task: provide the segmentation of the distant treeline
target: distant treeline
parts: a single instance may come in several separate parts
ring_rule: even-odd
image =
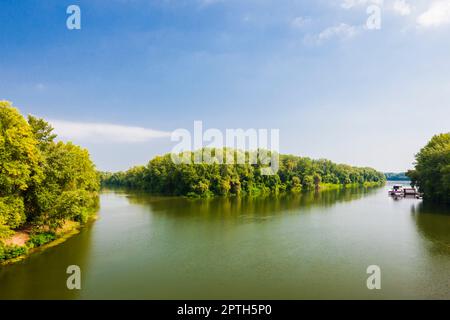
[[[418,186],[420,192],[424,193],[424,199],[430,201],[450,204],[450,133],[436,135],[430,140],[426,146],[422,148],[416,156],[416,164],[415,169],[407,172],[407,175],[411,178],[412,184]]]
[[[388,181],[407,181],[411,179],[406,175],[406,172],[401,172],[403,173],[385,173],[385,176]]]
[[[101,173],[101,182],[104,187],[125,187],[148,191],[155,194],[188,196],[199,197],[235,195],[255,195],[272,193],[276,194],[286,192],[299,192],[303,190],[309,190],[331,188],[354,185],[383,185],[386,180],[384,174],[371,168],[363,168],[340,164],[336,164],[326,159],[314,160],[309,158],[290,155],[280,155],[279,162],[279,169],[275,175],[261,175],[261,164],[176,164],[172,161],[170,153],[163,156],[158,156],[149,162],[147,166],[140,166],[134,167],[125,172],[109,173]],[[194,159],[194,153],[190,153],[190,157]],[[217,151],[213,148],[213,154]],[[237,151],[233,151],[236,157]]]

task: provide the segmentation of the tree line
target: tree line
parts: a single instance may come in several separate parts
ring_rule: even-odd
[[[411,179],[406,175],[406,172],[396,173],[388,172],[390,173],[385,173],[386,179],[389,181],[406,181]]]
[[[325,159],[314,160],[307,157],[300,157],[292,155],[279,155],[279,169],[275,175],[261,175],[261,163],[253,164],[222,164],[216,163],[184,164],[175,164],[172,160],[171,153],[153,158],[146,166],[136,166],[124,172],[109,173],[105,172],[100,173],[102,185],[106,187],[123,187],[144,190],[155,194],[180,196],[201,197],[236,195],[243,195],[278,194],[286,192],[299,192],[306,190],[333,188],[354,185],[383,185],[386,180],[384,174],[371,168],[356,167],[343,164],[337,164]],[[224,155],[228,152],[219,149],[209,149],[208,152],[214,156],[218,150]],[[189,156],[194,159],[196,152],[190,152]],[[237,156],[238,150],[233,150],[235,159]],[[245,151],[245,157],[249,159],[249,153]]]
[[[445,133],[443,134],[435,135],[415,156],[416,162],[415,169],[408,171],[407,174],[410,178],[413,185],[418,186],[420,192],[424,193],[424,199],[433,202],[445,203],[450,204],[450,133]]]
[[[53,238],[57,229],[62,227],[68,221],[86,222],[98,205],[99,177],[94,165],[90,158],[88,151],[73,144],[54,141],[57,137],[53,132],[53,128],[45,121],[30,115],[26,120],[8,101],[0,101],[0,260],[13,256],[13,252],[20,253],[25,249],[6,248],[3,240],[14,234],[14,230],[26,227],[34,237],[35,243],[39,245]]]

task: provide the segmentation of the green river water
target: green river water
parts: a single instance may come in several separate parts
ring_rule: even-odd
[[[106,191],[102,193],[99,219],[59,246],[34,254],[17,264],[0,267],[0,299],[317,299],[381,299],[450,298],[450,209],[423,206],[422,200],[410,199],[395,200],[387,196],[387,187],[372,189],[352,189],[309,193],[293,196],[258,198],[219,198],[204,200],[156,197],[140,193],[120,191]],[[81,268],[82,290],[69,290],[66,286],[66,270],[69,265],[77,265]],[[368,290],[366,268],[371,265],[378,265],[381,269],[381,290]]]

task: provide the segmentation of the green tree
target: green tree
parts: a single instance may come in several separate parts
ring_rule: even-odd
[[[315,185],[314,184],[314,177],[310,175],[306,175],[303,179],[302,184],[302,188],[305,190],[310,190],[314,189]]]
[[[53,143],[57,135],[53,133],[54,128],[44,120],[40,118],[37,118],[29,114],[28,118],[28,122],[35,137],[38,141],[41,149]]]
[[[42,171],[40,167],[41,155],[37,147],[37,142],[34,138],[34,134],[26,121],[16,109],[7,101],[0,101],[0,227],[1,233],[5,234],[12,228],[18,228],[26,222],[26,218],[24,202],[24,195],[31,184],[40,182],[43,177]]]
[[[65,221],[72,220],[85,222],[98,205],[99,178],[94,165],[91,160],[87,151],[71,143],[55,142],[56,137],[51,126],[44,120],[29,115],[28,121],[8,102],[0,100],[0,239],[10,235],[12,230],[20,228],[26,223],[32,226],[40,226],[46,228],[55,229],[63,225]]]
[[[45,177],[43,181],[35,186],[30,192],[29,200],[30,214],[33,214],[32,218],[41,225],[49,225],[55,228],[61,226],[66,220],[74,220],[82,222],[86,221],[89,213],[95,209],[97,204],[97,192],[99,188],[99,181],[97,173],[87,151],[71,143],[57,142],[59,143],[51,143],[46,147],[45,158],[43,165]]]
[[[411,179],[414,185],[418,186],[420,191],[424,193],[424,198],[436,202],[445,202],[450,203],[450,133],[436,135],[430,140],[426,146],[422,148],[416,156],[416,162],[415,169],[407,172],[407,174]]]
[[[357,185],[369,183],[377,185],[385,183],[385,175],[371,168],[360,168],[335,164],[328,160],[322,159],[318,160],[290,155],[280,155],[280,169],[277,174],[270,176],[261,175],[262,163],[219,164],[214,162],[197,164],[174,164],[169,155],[155,157],[146,167],[140,169],[138,175],[135,168],[122,172],[111,174],[102,174],[102,185],[107,186],[118,186],[136,188],[160,194],[207,197],[213,195],[257,195],[270,193],[277,194],[289,191],[296,192],[303,190],[312,190],[319,187],[324,182],[330,184],[348,184],[353,183]],[[223,149],[206,149],[213,157],[222,154],[235,158],[240,155],[250,158],[250,153],[225,148]],[[187,153],[188,159],[194,159],[194,153]],[[201,154],[200,150],[195,154]]]

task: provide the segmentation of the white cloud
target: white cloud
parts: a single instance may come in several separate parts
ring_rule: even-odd
[[[343,7],[345,9],[350,9],[359,6],[363,5],[367,5],[372,4],[381,6],[383,4],[384,0],[343,0],[342,4],[341,2],[341,7]]]
[[[429,9],[423,13],[417,18],[417,22],[419,26],[426,27],[437,27],[443,25],[450,24],[450,0],[440,0],[432,3]]]
[[[97,142],[131,143],[145,142],[157,138],[170,137],[171,133],[138,127],[101,123],[91,123],[75,122],[56,120],[51,120],[50,122],[59,138],[66,140]]]
[[[334,37],[346,39],[346,38],[350,38],[354,36],[358,33],[358,29],[356,27],[343,23],[340,24],[336,26],[330,27],[324,30],[317,36],[317,40],[319,43],[325,40],[327,40]]]
[[[356,6],[366,2],[366,0],[344,0],[341,5],[343,8],[348,9],[352,8]]]
[[[356,7],[365,6],[376,5],[383,8],[386,1],[384,0],[342,0],[341,7],[345,9],[352,9]],[[390,0],[389,2],[393,1],[392,5],[388,5],[389,9],[394,11],[396,13],[403,16],[410,15],[412,11],[412,7],[410,3],[406,0]]]
[[[412,8],[410,4],[405,0],[395,0],[394,4],[393,5],[393,10],[397,13],[402,16],[406,16],[411,14],[412,10]]]

